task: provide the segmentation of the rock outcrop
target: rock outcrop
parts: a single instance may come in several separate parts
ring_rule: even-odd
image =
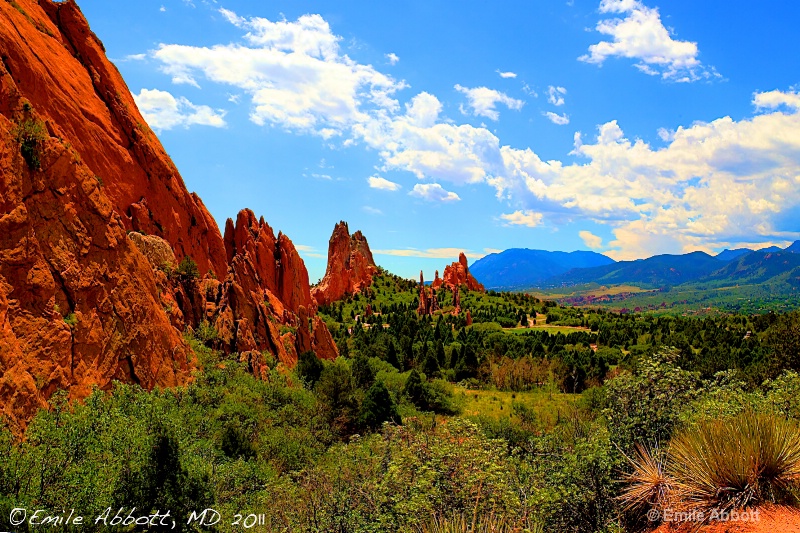
[[[378,271],[366,239],[360,231],[350,235],[347,223],[342,221],[336,224],[329,242],[328,253],[328,261],[325,275],[318,285],[312,289],[312,294],[317,304],[326,305],[338,300],[347,294],[355,294],[371,284],[374,276]]]
[[[465,286],[468,290],[484,292],[484,286],[477,281],[469,272],[467,258],[463,252],[459,254],[459,260],[453,263],[445,268],[442,279],[442,284],[450,288]]]
[[[171,160],[140,114],[129,91],[74,1],[18,0],[0,3],[0,302],[0,413],[22,424],[58,389],[67,389],[73,398],[85,397],[93,386],[109,389],[114,379],[149,387],[185,384],[194,363],[182,333],[185,328],[213,328],[218,348],[239,352],[257,374],[264,374],[262,351],[269,351],[289,365],[296,360],[297,350],[311,345],[321,357],[336,357],[336,346],[324,323],[316,315],[316,303],[311,297],[307,271],[291,241],[246,210],[227,224],[225,240],[211,215],[196,195],[189,193]],[[193,268],[186,272],[174,272],[175,265],[190,256]],[[297,333],[304,312],[307,330]]]
[[[440,310],[438,299],[436,293],[436,289],[432,287],[425,287],[423,273],[424,272],[420,271],[420,277],[417,314],[421,316],[426,315],[432,315],[435,311]]]

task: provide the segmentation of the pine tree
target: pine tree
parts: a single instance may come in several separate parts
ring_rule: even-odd
[[[374,383],[375,375],[371,367],[367,358],[363,355],[359,355],[353,360],[352,367],[352,373],[356,386],[362,389],[366,389]]]
[[[360,425],[367,429],[376,429],[380,427],[382,423],[387,421],[399,424],[401,421],[395,404],[391,397],[387,388],[381,381],[376,381],[370,388],[365,395],[362,405],[359,420]]]
[[[403,394],[416,406],[423,409],[426,407],[424,385],[421,377],[415,368],[410,373],[403,390]]]
[[[399,370],[401,369],[401,365],[399,361],[396,347],[394,342],[390,340],[389,344],[386,357],[386,361],[394,367]]]
[[[436,359],[437,363],[440,368],[444,368],[446,365],[446,359],[445,352],[443,344],[441,340],[436,342],[435,349]]]

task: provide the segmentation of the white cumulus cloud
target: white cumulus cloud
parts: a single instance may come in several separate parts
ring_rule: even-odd
[[[219,12],[231,23],[248,32],[244,36],[246,43],[222,44],[209,47],[161,44],[152,55],[163,64],[162,70],[172,76],[173,82],[199,86],[199,75],[213,82],[229,85],[248,93],[252,101],[251,119],[256,125],[275,124],[291,130],[317,134],[325,138],[341,135],[351,124],[368,121],[371,109],[393,110],[400,105],[391,96],[407,85],[375,70],[372,66],[359,64],[340,52],[340,38],[332,33],[328,24],[320,15],[304,15],[293,22],[285,20],[274,22],[264,18],[245,18],[222,8]]]
[[[663,25],[658,9],[648,7],[638,0],[601,0],[599,11],[604,14],[619,16],[601,20],[595,28],[599,32],[612,38],[608,41],[602,41],[590,46],[587,53],[578,59],[588,63],[602,65],[609,57],[622,57],[636,60],[635,66],[642,72],[652,75],[660,75],[663,79],[682,82],[690,82],[719,76],[714,67],[706,68],[698,58],[699,54],[697,43],[673,39],[670,31]]]
[[[516,78],[517,76],[518,75],[514,72],[510,71],[500,71],[499,69],[496,71],[500,77],[505,79],[512,78]]]
[[[389,191],[396,191],[401,188],[400,184],[393,182],[382,177],[376,176],[372,176],[367,179],[368,183],[371,188]]]
[[[579,236],[583,241],[587,247],[594,250],[602,248],[602,238],[594,234],[589,231],[584,230],[579,232]]]
[[[430,184],[416,184],[409,195],[433,202],[446,202],[459,201],[460,197],[455,192],[446,191],[439,183],[434,183]]]
[[[194,125],[203,125],[223,128],[226,124],[224,118],[225,110],[215,110],[205,105],[195,105],[184,97],[175,97],[169,92],[156,89],[142,89],[139,94],[133,94],[134,99],[140,111],[150,127],[157,131],[169,130],[176,127],[188,127]]]
[[[400,59],[395,53],[389,53],[385,55],[385,56],[391,65],[394,65],[398,63]]]
[[[529,210],[519,210],[509,214],[501,214],[500,218],[506,221],[507,225],[520,225],[530,227],[532,228],[541,225],[543,218],[543,214]]]
[[[242,41],[205,47],[164,44],[150,54],[178,83],[217,83],[242,94],[242,106],[249,99],[253,122],[326,137],[339,136],[343,145],[360,144],[375,151],[380,162],[379,172],[406,170],[422,181],[408,194],[431,201],[450,202],[460,199],[452,187],[487,185],[498,199],[518,205],[520,210],[502,221],[526,220],[526,212],[533,213],[529,221],[538,223],[587,220],[610,228],[604,247],[616,259],[745,245],[755,242],[787,243],[800,237],[794,214],[800,207],[800,94],[793,90],[757,93],[753,96],[754,116],[737,120],[726,117],[661,131],[657,147],[626,133],[615,119],[599,126],[594,134],[576,134],[571,159],[543,159],[530,147],[508,145],[489,129],[457,122],[444,115],[441,101],[426,91],[397,101],[406,84],[347,57],[339,48],[340,39],[320,15],[306,15],[295,21],[272,22],[265,19],[246,19],[227,11],[227,19],[242,29]],[[161,91],[152,94],[166,111],[162,127],[200,123],[225,124],[220,112],[173,98],[174,103]],[[703,67],[691,61],[691,56],[664,55],[669,61],[648,63],[640,53],[636,60],[670,77],[703,75]],[[631,15],[646,8],[638,0],[603,2],[605,13]]]
[[[513,110],[520,110],[524,104],[524,101],[512,98],[502,92],[485,87],[467,88],[458,84],[454,86],[456,90],[466,95],[469,107],[472,109],[472,114],[476,116],[482,116],[495,121],[499,120],[499,113],[496,108],[496,104],[500,103]]]

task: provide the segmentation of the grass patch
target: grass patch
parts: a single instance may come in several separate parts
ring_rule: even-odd
[[[472,390],[456,385],[453,390],[454,399],[461,409],[464,417],[485,417],[497,420],[510,417],[517,420],[522,412],[528,417],[532,413],[545,427],[552,427],[574,409],[580,396],[558,392],[553,389],[543,388],[538,390],[518,392],[491,390]]]
[[[590,333],[592,333],[589,328],[566,326],[544,325],[538,325],[533,327],[523,328],[525,327],[507,328],[503,328],[503,331],[510,334],[522,335],[528,332],[539,330],[554,334],[560,333],[567,334],[579,331]]]

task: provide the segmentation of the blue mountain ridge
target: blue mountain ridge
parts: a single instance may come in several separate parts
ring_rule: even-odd
[[[772,280],[780,281],[796,277],[799,262],[787,254],[800,254],[800,239],[785,249],[773,246],[756,251],[745,249],[724,250],[714,257],[702,251],[676,255],[664,254],[638,260],[616,262],[604,255],[589,251],[557,252],[516,248],[485,256],[470,266],[470,272],[489,289],[508,290],[534,288],[547,288],[595,283],[604,285],[631,284],[655,288],[695,282],[734,283],[745,281],[763,283]]]

